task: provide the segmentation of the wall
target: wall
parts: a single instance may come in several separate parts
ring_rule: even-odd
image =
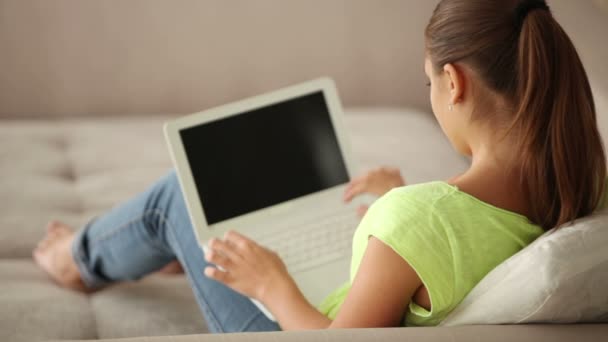
[[[205,0],[115,0],[93,1],[69,0],[0,0],[0,116],[101,115],[164,113],[188,113],[323,75],[336,79],[345,106],[411,106],[428,109],[428,93],[423,72],[423,30],[437,1],[419,0],[265,0],[243,1]],[[550,4],[579,49],[597,91],[608,93],[608,46],[605,42],[608,34],[608,18],[595,8],[591,0],[553,0]]]
[[[605,7],[598,6],[599,3],[606,0],[580,0],[576,1],[566,0],[555,0],[549,2],[554,10],[555,15],[566,31],[571,37],[584,63],[595,94],[595,100],[598,113],[598,121],[599,127],[606,144],[608,140],[608,12]]]
[[[0,60],[0,115],[61,115],[190,112],[323,75],[328,75],[336,79],[346,105],[406,105],[426,106],[427,100],[422,61],[424,56],[422,30],[434,5],[430,1],[368,0],[317,0],[295,1],[273,0],[238,1],[210,0],[115,0],[93,1],[69,0],[0,0],[0,44],[3,56]]]

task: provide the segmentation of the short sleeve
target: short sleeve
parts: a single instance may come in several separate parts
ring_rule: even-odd
[[[454,271],[451,251],[446,224],[436,212],[435,203],[446,195],[445,190],[435,189],[428,183],[417,186],[411,186],[395,189],[382,197],[372,205],[359,226],[353,240],[353,258],[351,266],[351,281],[353,280],[370,236],[375,237],[390,247],[406,261],[416,272],[428,290],[431,300],[432,307],[430,312],[412,302],[410,306],[411,313],[423,317],[435,316],[449,305],[453,298]]]

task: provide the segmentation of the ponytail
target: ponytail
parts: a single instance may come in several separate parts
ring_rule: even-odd
[[[591,213],[595,210],[602,196],[606,174],[606,163],[601,138],[597,128],[595,107],[588,79],[580,59],[570,39],[553,17],[548,8],[531,9],[523,19],[518,43],[516,101],[518,105],[513,123],[520,134],[519,145],[523,178],[521,184],[530,203],[532,220],[546,229],[564,224]]]
[[[518,141],[517,167],[521,167],[521,186],[531,208],[530,220],[548,230],[592,213],[598,205],[604,190],[606,175],[606,159],[596,120],[596,111],[588,78],[575,48],[567,35],[553,17],[544,0],[489,1],[485,0],[442,0],[438,5],[426,30],[427,51],[436,70],[441,70],[446,63],[462,62],[473,68],[489,88],[509,100],[513,107],[514,115],[507,119]],[[491,120],[499,118],[484,117]]]

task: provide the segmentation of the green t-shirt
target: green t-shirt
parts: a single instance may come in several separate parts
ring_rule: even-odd
[[[369,236],[373,236],[382,241],[406,260],[415,270],[428,290],[431,301],[431,312],[411,302],[402,322],[403,326],[433,326],[439,324],[464,298],[483,277],[498,265],[544,233],[541,227],[533,224],[524,216],[485,203],[445,182],[438,181],[429,183],[407,186],[394,189],[379,199],[371,206],[354,234],[350,275],[350,281],[327,296],[318,307],[319,311],[331,319],[335,318],[355,276],[367,245]]]

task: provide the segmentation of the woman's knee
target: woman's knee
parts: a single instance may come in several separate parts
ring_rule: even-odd
[[[157,195],[172,195],[180,191],[178,178],[175,170],[171,168],[171,170],[159,179],[153,187],[154,191]]]
[[[181,191],[178,179],[175,170],[171,170],[157,181],[149,190],[146,200],[146,209],[145,207],[146,218],[150,223],[148,226],[152,229],[159,229],[166,233],[169,230],[173,230],[191,227],[189,223],[189,216],[187,210]],[[161,232],[156,230],[155,234],[160,235],[165,235]]]
[[[179,191],[179,181],[178,179],[176,170],[172,168],[168,173],[163,176],[162,181],[163,181],[165,186],[174,191]]]
[[[181,217],[188,214],[185,201],[176,171],[173,169],[165,175],[161,180],[162,184],[162,188],[163,202],[164,208],[171,214]]]
[[[147,194],[144,195],[146,199],[146,210],[151,211],[159,211],[166,213],[171,210],[175,210],[175,207],[185,207],[178,179],[175,171],[172,170],[163,176],[147,190]]]

